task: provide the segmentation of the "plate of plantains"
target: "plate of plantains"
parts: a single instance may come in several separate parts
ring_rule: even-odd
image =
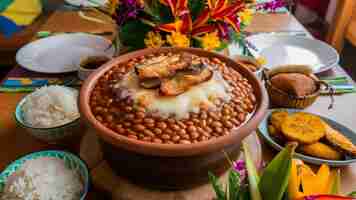
[[[258,131],[261,136],[274,148],[280,151],[288,142],[297,142],[298,146],[296,150],[296,157],[310,163],[319,165],[325,163],[331,166],[342,166],[347,165],[356,161],[356,133],[335,121],[332,120],[325,117],[295,109],[271,109],[259,126]]]

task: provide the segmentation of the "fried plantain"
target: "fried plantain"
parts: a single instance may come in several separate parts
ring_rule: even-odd
[[[333,128],[329,125],[329,124],[325,123],[324,124],[326,128],[326,139],[329,143],[347,154],[352,156],[356,156],[356,148],[354,144],[345,136],[344,135]]]
[[[342,153],[339,152],[332,147],[320,142],[317,142],[317,143],[306,145],[301,146],[300,149],[302,152],[308,155],[320,158],[331,160],[341,160],[343,157]]]
[[[306,113],[300,112],[298,112],[287,117],[282,124],[282,131],[283,135],[285,135],[288,140],[295,141],[299,142],[303,144],[310,144],[314,143],[318,141],[323,137],[325,136],[325,127],[323,121],[318,117],[314,115]]]
[[[276,111],[272,112],[271,116],[270,117],[270,124],[273,125],[277,132],[281,132],[281,126],[284,120],[288,117],[289,113],[287,111],[279,110],[281,111]]]

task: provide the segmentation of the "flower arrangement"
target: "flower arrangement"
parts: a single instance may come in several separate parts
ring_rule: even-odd
[[[273,11],[285,5],[283,0],[275,0],[265,3],[256,3],[255,0],[119,0],[110,0],[108,6],[110,13],[115,20],[119,28],[119,37],[122,44],[132,50],[143,48],[156,48],[164,46],[183,47],[197,47],[209,50],[220,50],[226,48],[229,43],[234,42],[241,42],[243,39],[245,26],[249,25],[256,10],[264,10]]]

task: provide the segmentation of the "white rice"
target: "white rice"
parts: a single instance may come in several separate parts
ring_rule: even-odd
[[[5,187],[0,199],[3,200],[79,200],[81,196],[81,192],[83,191],[83,184],[77,171],[69,169],[65,165],[64,161],[58,158],[50,157],[42,157],[32,160],[26,161],[21,168],[14,173],[7,179]]]
[[[23,115],[25,123],[35,128],[49,128],[59,126],[71,122],[79,117],[78,104],[77,106],[78,91],[74,89],[69,88],[60,86],[46,86],[39,89],[32,93],[27,97],[25,102],[22,107]]]

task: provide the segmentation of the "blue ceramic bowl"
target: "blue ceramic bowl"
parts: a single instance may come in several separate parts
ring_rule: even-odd
[[[84,161],[83,161],[79,158],[73,154],[68,152],[62,151],[42,151],[38,152],[35,152],[20,158],[11,163],[5,170],[1,172],[0,177],[0,193],[3,192],[7,178],[16,171],[23,165],[25,161],[30,160],[31,160],[42,157],[53,157],[58,158],[64,161],[67,167],[71,169],[77,170],[84,185],[80,200],[84,200],[88,192],[90,183],[89,176],[89,174],[87,166]]]
[[[24,103],[25,103],[28,96],[26,96],[17,104],[14,116],[18,125],[22,127],[27,130],[27,132],[33,136],[34,137],[40,140],[50,144],[61,144],[65,143],[76,136],[78,136],[84,132],[81,124],[80,117],[66,124],[60,126],[48,128],[39,128],[31,127],[30,125],[26,124],[24,120],[22,107]]]
[[[315,157],[306,155],[299,153],[295,153],[295,157],[300,159],[306,162],[318,165],[320,165],[324,163],[334,167],[345,166],[350,164],[356,162],[356,158],[347,156],[344,160],[329,160]],[[271,137],[268,131],[268,120],[273,111],[278,110],[284,110],[289,112],[290,113],[299,112],[303,112],[303,110],[291,109],[273,109],[268,111],[268,113],[264,119],[260,124],[258,128],[259,133],[267,142],[270,145],[274,148],[279,151],[283,149],[283,147],[275,141],[275,139]],[[336,130],[343,134],[348,138],[355,144],[356,144],[356,133],[339,123],[325,117],[316,115],[317,116],[319,117],[327,123]]]

